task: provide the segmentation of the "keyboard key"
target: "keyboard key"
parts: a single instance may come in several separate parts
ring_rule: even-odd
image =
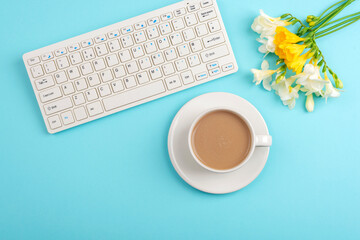
[[[113,77],[110,69],[109,69],[105,71],[100,73],[101,78],[104,83],[109,81],[113,80]]]
[[[164,63],[164,61],[165,61],[161,52],[158,53],[151,56],[151,57],[154,65],[158,65]]]
[[[185,85],[188,84],[193,83],[194,81],[193,76],[191,71],[188,71],[181,73],[181,77],[183,82]]]
[[[60,119],[58,115],[54,115],[56,116],[49,117],[48,120],[49,124],[51,129],[56,129],[62,126],[61,121],[60,123]]]
[[[179,44],[183,42],[181,37],[180,33],[176,33],[171,35],[170,36],[170,37],[172,45],[176,45]]]
[[[84,60],[87,61],[92,59],[95,58],[95,54],[92,48],[88,48],[90,49],[87,49],[82,52],[83,54]]]
[[[98,101],[87,105],[87,109],[89,113],[89,115],[90,117],[103,113],[103,109],[100,102]]]
[[[159,78],[163,76],[162,75],[161,70],[157,67],[158,68],[151,69],[149,72],[152,79],[154,80]]]
[[[91,73],[93,73],[93,69],[92,68],[91,63],[88,62],[84,64],[80,66],[80,67],[82,74],[83,75],[87,75]]]
[[[216,17],[216,13],[214,8],[207,8],[209,9],[202,10],[198,12],[198,16],[201,23],[202,22],[207,21]]]
[[[119,52],[119,55],[121,62],[125,62],[131,60],[132,58],[130,54],[130,51],[129,50],[125,50],[121,52]]]
[[[87,79],[89,83],[90,86],[92,87],[97,85],[101,83],[99,78],[98,74],[93,74],[95,75],[91,75],[87,77]]]
[[[192,26],[196,24],[197,24],[197,20],[195,14],[192,14],[185,16],[185,21],[187,25],[188,26]]]
[[[76,44],[71,45],[68,47],[69,51],[69,52],[73,52],[80,49],[80,45],[78,43],[74,43]]]
[[[100,44],[102,45],[97,45],[95,48],[95,50],[96,52],[99,57],[106,55],[108,52],[105,44]]]
[[[86,91],[85,90],[85,95],[87,99],[87,101],[92,101],[96,99],[98,99],[98,95],[96,91],[96,89],[91,89]]]
[[[192,51],[193,52],[197,52],[202,50],[203,48],[201,43],[200,40],[196,40],[190,43],[190,47]]]
[[[73,96],[74,104],[76,105],[80,105],[85,103],[85,99],[83,93],[78,93],[80,94],[77,94]]]
[[[155,45],[155,42],[152,41],[150,42],[145,43],[145,50],[147,54],[150,54],[157,51],[157,49]]]
[[[121,37],[120,40],[124,48],[126,48],[134,45],[134,43],[132,39],[131,35],[126,35],[128,36]]]
[[[219,66],[218,62],[214,62],[207,64],[207,69],[211,70],[212,69],[219,67]]]
[[[175,61],[175,65],[178,71],[181,71],[187,69],[187,65],[185,59],[181,59],[177,61]]]
[[[67,53],[66,48],[59,48],[61,49],[57,49],[55,52],[55,56],[59,56],[63,55]]]
[[[152,65],[149,57],[146,57],[139,60],[140,69],[141,68],[143,70],[151,67]]]
[[[119,64],[119,61],[116,55],[114,54],[110,55],[109,55],[105,57],[106,61],[108,66],[111,67],[116,65]]]
[[[207,28],[205,24],[201,24],[203,25],[199,25],[195,27],[196,32],[198,36],[199,37],[200,37],[204,36],[208,34],[208,32]]]
[[[81,44],[83,48],[91,46],[94,44],[92,39],[87,39],[89,40],[82,41]]]
[[[109,39],[111,39],[119,36],[120,34],[118,30],[114,30],[114,31],[108,33],[108,35]]]
[[[159,39],[158,38],[157,42],[160,50],[162,50],[170,46],[170,44],[167,38],[168,37],[163,37]]]
[[[39,90],[42,90],[55,85],[55,83],[52,77],[51,76],[47,76],[45,77],[35,81],[36,88]]]
[[[136,86],[137,84],[135,80],[134,76],[130,76],[125,78],[124,77],[124,81],[126,88],[131,88]]]
[[[38,57],[34,57],[27,60],[27,61],[30,66],[34,65],[35,64],[40,63],[40,58]]]
[[[172,63],[167,63],[169,64],[166,64],[162,66],[163,70],[165,76],[171,75],[171,74],[175,73],[175,71]]]
[[[183,31],[183,36],[185,41],[188,41],[194,39],[196,37],[194,32],[192,28],[190,28],[188,29]]]
[[[95,41],[96,43],[100,43],[107,40],[107,39],[105,34],[101,34],[103,35],[100,35],[96,37],[95,36]]]
[[[190,4],[190,6],[189,4],[187,8],[189,12],[193,12],[199,9],[201,7],[197,4]]]
[[[134,58],[138,58],[139,57],[144,56],[144,52],[142,46],[138,46],[131,49],[131,50]]]
[[[69,67],[70,65],[68,60],[66,56],[61,58],[56,59],[57,64],[59,69],[63,69]]]
[[[101,97],[103,97],[107,96],[111,94],[111,91],[109,85],[105,84],[107,85],[103,85],[99,87],[98,88],[99,93]]]
[[[167,61],[169,61],[173,60],[177,58],[177,56],[176,52],[174,48],[173,48],[166,50],[164,53]]]
[[[77,91],[81,91],[87,88],[88,87],[85,79],[83,78],[77,80],[75,80],[74,83],[77,90]]]
[[[143,73],[138,73],[136,76],[139,83],[139,84],[143,84],[149,82],[150,80],[147,73],[145,72],[141,72]]]
[[[182,8],[175,10],[174,13],[176,17],[180,16],[185,14],[186,12],[185,8]]]
[[[111,85],[114,93],[116,93],[120,91],[124,90],[124,87],[121,80],[117,80],[119,81],[112,82]]]
[[[208,26],[210,30],[210,32],[215,32],[221,29],[220,24],[218,20],[215,20],[210,22],[209,21]]]
[[[119,50],[121,49],[119,41],[116,39],[113,40],[109,42],[108,41],[108,45],[110,52],[114,52]]]
[[[152,26],[154,27],[147,28],[147,30],[146,31],[149,39],[153,39],[159,36],[159,33],[156,26]]]
[[[201,64],[199,63],[201,63],[199,58],[197,54],[193,55],[188,57],[189,66],[192,67],[199,65]]]
[[[115,78],[119,78],[125,76],[126,74],[124,66],[120,65],[122,66],[120,66],[113,68],[114,73],[115,77]]]
[[[61,99],[51,103],[44,105],[44,109],[46,114],[49,115],[59,112],[72,107],[73,105],[70,98],[68,97]]]
[[[81,56],[79,52],[75,52],[77,53],[71,54],[69,56],[70,62],[74,65],[78,64],[82,62],[82,60]]]
[[[63,85],[62,84],[62,89],[65,95],[69,95],[75,92],[75,90],[72,83],[70,82],[68,83],[67,83]]]
[[[222,32],[220,32],[203,38],[203,41],[205,48],[208,48],[222,43],[225,42],[225,39]]]
[[[44,91],[39,94],[41,101],[42,102],[44,103],[55,99],[61,97],[62,95],[61,91],[59,87],[57,87],[47,90]]]
[[[172,21],[173,27],[175,31],[181,30],[181,29],[185,28],[184,22],[183,22],[182,18],[178,18],[180,19],[176,19]]]
[[[229,54],[229,51],[226,45],[223,45],[203,52],[201,53],[201,57],[203,61],[204,62],[208,62],[227,55]]]
[[[160,21],[158,17],[154,17],[154,18],[149,19],[147,23],[148,23],[149,26],[159,23]]]
[[[205,0],[201,1],[201,7],[204,8],[212,5],[212,3],[213,5],[212,0]]]
[[[132,103],[160,94],[166,91],[163,84],[161,80],[156,82],[141,86],[132,90],[129,90],[123,93],[118,94],[104,99],[103,101],[106,112],[126,105]]]
[[[56,71],[57,69],[55,64],[54,61],[51,61],[44,63],[44,68],[46,72],[47,73],[51,73]]]
[[[135,73],[135,72],[139,71],[139,69],[136,62],[134,61],[132,62],[130,62],[124,65],[126,65],[126,68],[129,74]]]
[[[170,11],[169,13],[163,14],[161,16],[161,20],[164,21],[168,20],[173,18],[173,15]]]
[[[225,71],[229,71],[233,69],[234,69],[234,67],[233,63],[229,63],[222,66],[222,71],[227,72]]]
[[[133,27],[131,26],[126,26],[128,27],[123,27],[121,30],[122,34],[126,34],[132,32],[133,32]]]
[[[72,67],[74,68],[71,68],[67,70],[69,78],[70,78],[70,80],[80,77],[80,75],[79,71],[77,67]]]
[[[177,47],[178,51],[180,57],[185,56],[189,54],[190,54],[190,50],[188,44],[185,44]]]
[[[161,24],[159,27],[161,34],[164,35],[171,33],[172,31],[169,23],[164,23],[166,24]]]
[[[138,30],[142,29],[146,27],[146,25],[145,21],[141,21],[143,22],[140,22],[136,24],[135,25],[135,29]]]
[[[58,84],[65,82],[68,80],[66,75],[64,71],[60,71],[62,72],[55,73],[54,76],[55,79]]]
[[[77,121],[79,121],[87,118],[87,114],[85,108],[83,107],[78,107],[80,108],[75,108],[74,111],[75,117]]]
[[[197,74],[195,76],[198,81],[200,81],[206,79],[208,76],[209,75],[205,72]]]
[[[41,57],[43,61],[45,61],[49,59],[51,59],[55,56],[53,56],[52,52],[48,52],[50,53],[43,54]]]
[[[167,87],[170,90],[172,90],[176,88],[181,87],[181,83],[178,75],[174,75],[174,76],[167,78],[165,80]]]
[[[134,34],[134,38],[136,43],[141,43],[146,41],[146,39],[145,32],[143,31],[139,31],[141,32],[138,32]]]
[[[76,122],[74,120],[74,118],[71,111],[67,111],[61,114],[61,116],[62,120],[65,126],[66,125]]]
[[[93,63],[95,70],[98,71],[106,68],[105,62],[104,61],[101,57],[100,59],[94,60]]]
[[[212,76],[216,75],[220,73],[220,68],[215,68],[217,69],[213,69],[209,71],[209,75]]]

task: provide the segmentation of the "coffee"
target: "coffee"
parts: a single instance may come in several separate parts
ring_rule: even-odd
[[[233,112],[225,110],[216,110],[205,115],[195,124],[191,137],[191,142],[192,148],[196,156],[202,163],[210,168],[218,170],[225,170],[234,168],[243,162],[248,155],[251,149],[252,139],[250,129],[244,120]]]

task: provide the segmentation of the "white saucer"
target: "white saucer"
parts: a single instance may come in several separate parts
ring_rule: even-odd
[[[176,115],[170,127],[168,138],[168,150],[172,164],[177,172],[188,184],[197,189],[206,192],[216,194],[222,194],[236,191],[248,185],[260,174],[266,163],[270,148],[268,147],[257,147],[251,159],[242,167],[234,172],[226,173],[217,173],[211,172],[201,167],[193,158],[188,148],[188,132],[192,123],[199,114],[207,109],[218,107],[228,106],[237,109],[243,113],[252,124],[257,135],[269,135],[268,130],[265,122],[261,115],[254,106],[242,98],[234,94],[217,92],[205,94],[195,98],[190,101],[183,106]]]

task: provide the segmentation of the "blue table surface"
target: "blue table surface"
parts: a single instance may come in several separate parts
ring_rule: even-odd
[[[140,0],[128,2],[124,0],[83,1],[57,1],[3,1],[0,10],[0,75],[1,83],[0,106],[0,239],[290,239],[360,239],[360,146],[359,142],[360,128],[359,86],[360,22],[318,42],[328,61],[344,82],[345,90],[339,99],[316,100],[315,113],[306,113],[302,96],[292,112],[285,108],[277,96],[252,83],[251,68],[260,66],[263,57],[257,50],[256,34],[251,31],[250,26],[260,7],[275,17],[288,11],[304,19],[309,14],[318,14],[329,5],[329,1],[307,0],[292,2],[281,0],[268,1],[264,0],[252,1],[220,0],[219,5],[239,66],[239,71],[235,74],[54,135],[47,133],[22,60],[23,53],[174,3],[177,0]],[[273,137],[273,142],[267,164],[258,178],[244,189],[228,195],[210,195],[192,188],[179,177],[171,165],[167,150],[167,135],[172,119],[184,103],[199,95],[218,91],[234,93],[250,101],[262,114]],[[346,13],[358,11],[360,4],[356,1]]]

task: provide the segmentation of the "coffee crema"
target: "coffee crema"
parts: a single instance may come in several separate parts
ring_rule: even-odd
[[[226,170],[234,168],[243,162],[249,154],[251,147],[251,142],[252,142],[250,129],[244,120],[233,112],[225,110],[215,110],[215,111],[208,113],[199,120],[194,127],[191,138],[191,142],[192,148],[196,156],[202,163],[210,168],[218,170]]]

